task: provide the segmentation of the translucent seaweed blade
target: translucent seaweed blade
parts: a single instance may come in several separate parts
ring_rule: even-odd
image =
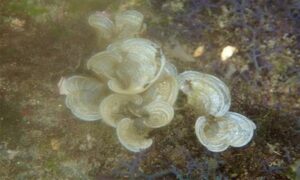
[[[114,78],[115,76],[115,72],[122,60],[120,56],[111,52],[105,51],[98,53],[90,58],[87,63],[87,68],[93,71],[97,74],[99,75],[103,75],[108,78]]]
[[[82,120],[91,121],[101,119],[101,116],[97,108],[105,96],[109,94],[109,92],[105,85],[101,82],[93,78],[89,78],[84,76],[72,76],[68,78],[65,78],[61,84],[62,88],[67,96],[66,99],[66,105],[72,112],[75,116]]]
[[[198,139],[201,144],[205,146],[208,150],[215,152],[221,152],[227,149],[229,146],[226,141],[226,132],[224,132],[217,122],[214,121],[212,122],[205,117],[203,116],[202,116],[198,118],[195,125],[195,132]]]
[[[146,91],[143,95],[143,96],[146,102],[150,102],[154,100],[162,100],[169,103],[170,105],[174,105],[177,99],[178,93],[179,90],[177,81],[175,77],[168,74],[164,74]]]
[[[117,135],[120,142],[124,147],[130,151],[135,152],[139,152],[150,147],[152,145],[153,141],[154,140],[146,138],[147,136],[147,131],[138,126],[136,126],[134,120],[128,118],[124,118],[118,123],[117,128]]]
[[[152,128],[157,128],[165,126],[170,123],[174,116],[174,111],[171,105],[170,105],[166,102],[158,100],[156,100],[146,106],[145,107],[145,111],[148,113],[149,117],[145,119],[144,124],[149,127]]]
[[[164,68],[164,72],[174,77],[177,77],[178,74],[176,66],[168,61],[167,60]]]
[[[116,25],[116,29],[119,34],[119,38],[126,38],[131,36],[132,37],[137,34],[139,34],[142,29],[143,25],[143,21],[144,17],[140,12],[133,10],[129,10],[120,13],[116,15],[115,19]]]
[[[234,147],[240,147],[244,146],[250,142],[253,136],[254,131],[255,127],[254,128],[255,125],[251,120],[244,116],[240,114],[233,112],[229,112],[225,114],[223,118],[224,118],[233,123],[238,127],[236,128],[232,128],[231,131],[232,136],[227,140],[229,140],[229,144]]]
[[[229,90],[227,86],[220,80],[214,76],[194,71],[186,71],[178,75],[178,80],[180,89],[188,96],[189,103],[197,109],[201,109],[204,113],[219,117],[225,114],[229,110],[231,103],[231,99]]]
[[[72,113],[77,117],[82,120],[89,121],[93,121],[101,119],[101,116],[99,112],[98,107],[102,99],[101,95],[97,94],[92,91],[83,90],[85,91],[79,91],[75,93],[69,94],[66,98],[66,106],[71,109]]]
[[[118,81],[118,88],[126,90],[130,94],[131,91],[133,95],[134,93],[144,91],[144,87],[148,85],[155,76],[156,71],[156,67],[155,64],[150,61],[149,61],[141,54],[133,53],[129,53],[126,58],[122,64],[122,65],[116,72],[116,77]],[[116,88],[112,87],[115,89],[111,89],[117,92],[119,91]]]
[[[121,53],[131,53],[129,52],[136,53],[141,53],[149,59],[154,61],[155,58],[158,51],[159,46],[151,41],[147,39],[139,38],[131,38],[129,39],[117,41],[113,43],[107,47],[107,50],[114,52]]]
[[[137,95],[129,96],[118,94],[111,94],[102,101],[100,105],[100,113],[104,122],[110,126],[115,127],[117,127],[117,125],[121,119],[132,116],[130,111],[129,110],[129,105],[138,105],[142,104],[142,99],[141,97]]]
[[[124,40],[116,42],[110,45],[106,50],[115,54],[119,54],[122,58],[122,62],[115,71],[117,75],[109,80],[108,84],[109,88],[115,92],[122,94],[134,94],[141,93],[148,89],[159,77],[163,71],[165,63],[165,58],[163,54],[161,54],[161,50],[158,51],[157,47],[152,41],[140,38],[131,38],[133,39]],[[161,55],[158,57],[156,56],[159,51]]]
[[[105,39],[111,39],[114,33],[114,28],[115,28],[114,24],[108,17],[105,13],[99,12],[97,12],[89,16],[88,21],[89,25],[90,25],[96,29],[98,31],[99,35]]]
[[[91,78],[83,76],[76,75],[68,78],[63,78],[61,84],[60,82],[61,86],[60,88],[63,89],[65,95],[67,95],[71,93],[83,90],[89,90],[93,91],[96,89],[103,88],[103,84],[99,81],[93,78]]]

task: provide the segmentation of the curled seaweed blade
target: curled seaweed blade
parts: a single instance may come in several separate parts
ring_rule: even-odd
[[[133,116],[132,115],[131,106],[135,107],[142,104],[142,100],[141,96],[137,95],[127,96],[128,95],[115,94],[111,94],[102,101],[100,105],[100,113],[104,122],[109,125],[113,127],[117,127],[117,125],[121,119],[129,117]]]
[[[231,128],[231,133],[230,131],[231,137],[227,140],[229,140],[229,144],[234,147],[240,147],[244,146],[250,142],[252,138],[254,133],[254,129],[256,129],[256,126],[251,120],[244,116],[238,113],[232,112],[227,112],[222,118],[226,119],[230,122],[235,125],[235,128]]]
[[[160,47],[158,45],[151,41],[147,39],[141,38],[131,38],[129,39],[128,39],[117,41],[113,43],[107,47],[107,50],[110,51],[117,53],[123,54],[132,53],[138,53],[142,54],[146,57],[147,57],[149,61],[155,61],[156,54],[158,53]]]
[[[90,25],[96,29],[100,35],[102,37],[105,39],[110,39],[113,37],[115,25],[114,24],[104,12],[97,12],[89,16],[88,21],[89,25]]]
[[[117,54],[111,52],[105,51],[98,53],[90,58],[87,63],[87,68],[93,71],[100,76],[103,75],[108,78],[112,78],[115,76],[115,72],[122,60],[120,56]]]
[[[116,129],[118,138],[122,145],[127,149],[133,152],[139,152],[150,147],[152,145],[153,141],[152,139],[147,138],[148,133],[147,129],[146,129],[142,127],[133,120],[128,118],[123,118],[118,124]]]
[[[135,94],[144,91],[144,87],[154,78],[156,72],[156,68],[154,63],[147,61],[142,54],[133,53],[129,53],[126,58],[122,64],[122,66],[116,70],[116,78],[109,83],[109,87],[114,91],[119,93],[130,94]]]
[[[229,90],[227,86],[220,80],[214,76],[194,71],[185,71],[178,76],[178,80],[180,89],[187,95],[188,99],[188,103],[205,114],[209,114],[218,117],[224,115],[229,110],[231,103],[231,99]]]
[[[209,119],[203,116],[200,116],[197,120],[195,126],[195,132],[197,137],[201,144],[205,146],[208,150],[215,152],[221,152],[227,149],[230,146],[225,142],[227,141],[226,126],[224,129],[224,124],[214,120]]]
[[[119,38],[124,38],[136,35],[137,34],[139,34],[142,29],[143,25],[144,15],[139,12],[135,10],[127,10],[116,15],[115,20],[116,27],[116,31],[119,32]]]
[[[202,116],[198,118],[195,127],[195,132],[199,140],[205,147],[211,151],[216,152],[220,152],[226,150],[230,146],[236,147],[240,147],[244,146],[249,143],[253,136],[254,130],[256,127],[254,123],[246,117],[240,114],[232,112],[227,112],[224,116],[215,118]]]
[[[143,92],[149,88],[159,77],[163,71],[165,63],[165,58],[161,51],[156,44],[155,45],[152,41],[140,38],[133,38],[116,42],[110,45],[106,50],[113,53],[118,54],[122,57],[122,62],[115,71],[116,75],[109,81],[108,85],[111,90],[118,93],[123,94],[135,94]],[[158,57],[157,54],[161,54]]]
[[[147,112],[149,117],[147,118],[145,118],[144,124],[148,127],[153,128],[157,128],[162,127],[170,123],[174,116],[174,112],[173,108],[169,103],[159,100],[155,101],[153,101],[153,102],[144,107],[145,111]]]
[[[164,69],[164,72],[168,74],[169,75],[174,76],[172,77],[177,77],[178,73],[176,66],[168,61],[166,61]]]
[[[150,102],[154,100],[162,100],[170,104],[170,105],[174,105],[177,99],[178,93],[179,90],[177,81],[175,77],[166,73],[164,73],[148,90],[144,92],[143,97],[144,98],[146,102]]]
[[[101,119],[101,116],[98,110],[98,107],[103,97],[97,93],[93,92],[95,91],[91,91],[83,90],[85,91],[80,91],[70,94],[66,97],[66,105],[72,112],[75,116],[82,120],[88,121],[92,121]]]
[[[68,78],[62,78],[59,84],[59,89],[61,94],[67,95],[71,93],[83,90],[87,90],[94,91],[95,89],[99,89],[100,87],[104,85],[96,79],[83,76],[76,75]]]
[[[72,76],[68,78],[64,78],[61,81],[59,86],[61,94],[67,95],[65,102],[67,107],[71,110],[74,115],[80,119],[87,121],[92,121],[101,119],[101,116],[97,108],[104,97],[109,93],[107,88],[99,81],[95,79],[82,76]]]

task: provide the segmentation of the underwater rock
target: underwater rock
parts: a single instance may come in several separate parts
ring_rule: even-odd
[[[221,59],[222,61],[226,61],[228,59],[233,56],[233,54],[237,52],[238,51],[236,47],[232,46],[227,46],[223,48],[221,54]]]

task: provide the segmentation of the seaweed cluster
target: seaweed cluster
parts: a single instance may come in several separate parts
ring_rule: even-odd
[[[78,0],[64,1],[32,0],[2,0],[0,6],[0,65],[0,165],[0,179],[152,179],[225,179],[300,179],[300,160],[300,126],[299,111],[300,83],[299,48],[300,43],[299,0],[291,0],[154,0],[104,1],[94,0],[82,1]],[[91,78],[96,83],[94,88],[111,91],[103,79],[92,70],[88,71],[85,63],[79,63],[78,60],[85,60],[112,41],[118,37],[119,30],[115,30],[111,39],[101,38],[97,47],[97,39],[91,28],[87,26],[87,14],[98,9],[105,10],[104,15],[123,9],[137,9],[144,14],[147,24],[147,33],[144,34],[145,26],[131,38],[140,35],[154,41],[158,39],[168,60],[177,67],[178,71],[193,70],[211,74],[219,78],[228,85],[232,97],[230,111],[238,112],[255,121],[256,127],[253,141],[243,148],[229,148],[221,153],[215,153],[200,145],[194,130],[195,120],[200,116],[211,120],[212,115],[204,115],[201,108],[186,104],[197,103],[188,94],[180,93],[176,102],[174,118],[166,127],[156,129],[148,134],[154,142],[145,154],[131,153],[118,146],[118,140],[114,128],[105,125],[104,121],[78,122],[61,104],[65,97],[58,97],[55,86],[59,78],[68,74]],[[223,62],[220,56],[221,50],[228,45],[238,48],[232,57]],[[200,46],[200,55],[194,56],[192,52]],[[110,19],[116,28],[115,15],[109,15]],[[166,47],[178,53],[171,56]],[[166,40],[172,37],[175,47]],[[181,146],[187,151],[181,154]],[[98,113],[99,103],[94,111]],[[89,117],[96,118],[97,114]]]
[[[67,95],[66,100],[66,105],[73,113],[77,118],[87,121],[102,120],[108,125],[116,129],[117,135],[122,145],[131,151],[138,152],[151,146],[153,142],[151,138],[148,138],[148,134],[151,130],[165,126],[170,123],[174,115],[174,111],[173,106],[177,98],[178,88],[176,77],[176,68],[171,64],[167,62],[159,46],[153,42],[147,39],[133,37],[140,32],[140,30],[143,25],[143,15],[136,11],[131,10],[117,14],[115,24],[103,13],[98,13],[92,14],[89,18],[90,25],[96,29],[100,37],[112,41],[105,51],[98,53],[90,58],[87,63],[87,68],[94,73],[95,77],[74,76],[67,78],[62,78],[59,84],[61,94]]]
[[[151,146],[154,141],[147,135],[154,129],[168,125],[174,117],[174,111],[173,106],[177,98],[178,90],[182,90],[187,96],[189,103],[199,111],[199,117],[195,126],[195,131],[199,141],[211,151],[220,152],[231,146],[240,147],[248,143],[252,138],[255,125],[251,120],[237,113],[228,112],[231,101],[229,90],[223,82],[214,76],[193,71],[186,71],[178,75],[176,67],[167,61],[159,45],[147,39],[136,37],[143,28],[143,15],[137,11],[129,10],[116,15],[115,22],[111,21],[106,13],[93,13],[89,18],[89,24],[96,29],[99,36],[112,42],[105,50],[91,57],[87,63],[87,68],[95,73],[95,78],[76,76],[62,79],[59,83],[60,93],[66,95],[66,105],[78,118],[87,121],[102,120],[111,127],[116,128],[118,139],[124,147],[133,152],[138,152]]]

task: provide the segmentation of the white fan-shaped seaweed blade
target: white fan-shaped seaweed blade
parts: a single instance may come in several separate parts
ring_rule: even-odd
[[[102,87],[103,86],[102,83],[97,80],[96,79],[83,76],[76,75],[68,78],[62,78],[62,79],[59,84],[59,87],[61,94],[67,95],[71,93],[83,90],[88,90],[93,91]]]
[[[103,75],[106,77],[111,79],[115,77],[115,72],[122,60],[120,56],[117,54],[111,52],[105,51],[98,53],[90,58],[87,63],[87,68],[93,71],[97,74],[99,75]]]
[[[95,79],[82,76],[71,76],[71,77],[63,79],[60,86],[60,91],[64,92],[63,94],[67,95],[65,102],[67,107],[71,110],[74,115],[80,119],[87,121],[92,121],[101,119],[101,116],[97,108],[104,97],[109,93],[107,88],[99,81]]]
[[[130,105],[139,105],[142,103],[142,99],[139,95],[135,95],[129,96],[118,94],[112,94],[108,96],[101,102],[100,107],[100,113],[104,122],[113,127],[117,127],[117,125],[121,119],[131,116],[129,108]]]
[[[246,117],[240,114],[232,112],[227,112],[224,116],[215,118],[207,118],[203,116],[198,118],[195,127],[195,131],[198,138],[201,143],[211,151],[215,152],[219,152],[224,151],[227,147],[231,146],[236,147],[241,147],[249,143],[253,136],[253,132],[256,127],[254,123]]]
[[[170,123],[174,116],[174,111],[172,106],[168,103],[160,100],[156,100],[144,107],[145,111],[148,113],[149,117],[145,119],[144,123],[147,127],[154,128],[159,128],[165,126]]]
[[[229,146],[227,143],[227,135],[222,126],[216,121],[212,121],[203,116],[200,116],[197,120],[195,126],[195,132],[198,139],[200,143],[206,147],[209,150],[213,152],[221,152],[227,149]]]
[[[178,76],[178,80],[180,88],[188,97],[188,102],[196,108],[200,109],[206,113],[218,117],[223,116],[229,110],[231,103],[231,99],[229,90],[227,86],[220,80],[214,76],[194,71],[185,71]]]
[[[251,120],[244,116],[238,113],[232,112],[228,112],[222,117],[236,126],[235,128],[231,128],[230,136],[228,140],[230,145],[234,147],[240,147],[244,146],[250,142],[252,138],[254,133],[254,129],[256,129],[256,127],[254,123]]]
[[[131,38],[129,39],[117,41],[111,44],[107,47],[107,50],[110,51],[117,53],[125,54],[132,53],[138,53],[142,54],[150,61],[155,61],[156,54],[158,53],[159,46],[153,42],[147,39],[139,38]]]
[[[113,91],[122,94],[135,94],[143,92],[149,88],[159,77],[163,71],[165,63],[165,58],[158,46],[154,43],[152,41],[140,38],[133,38],[116,42],[107,47],[107,51],[114,52],[112,53],[118,54],[123,57],[123,61],[116,72],[118,76],[114,79],[111,79],[108,84],[109,88]]]
[[[115,29],[114,23],[104,14],[106,13],[97,12],[89,16],[88,21],[89,25],[90,25],[96,29],[100,35],[101,36],[105,39],[111,39],[114,33],[114,27]]]
[[[165,73],[161,75],[161,76],[148,90],[144,92],[143,97],[146,102],[150,102],[154,100],[162,100],[170,104],[170,105],[174,105],[177,99],[179,89],[177,81],[175,77],[171,75]]]
[[[119,38],[124,38],[131,37],[137,34],[139,34],[142,29],[143,25],[143,21],[144,17],[140,12],[133,10],[127,10],[116,15],[115,20],[116,26],[116,30],[119,34]]]
[[[82,120],[89,121],[93,121],[101,119],[101,116],[98,108],[103,98],[103,94],[101,94],[101,89],[99,89],[99,92],[95,91],[83,90],[71,93],[72,94],[67,95],[66,100],[66,105],[72,112],[75,116]]]
[[[152,145],[153,141],[152,139],[148,139],[146,138],[147,134],[143,129],[141,129],[137,126],[135,124],[134,120],[127,118],[123,118],[118,124],[116,129],[117,131],[117,135],[119,140],[124,147],[130,151],[135,152],[139,152],[150,147]]]
[[[142,55],[144,54],[133,53],[129,53],[124,61],[121,66],[117,69],[116,74],[116,79],[112,80],[109,84],[109,87],[114,91],[119,93],[128,94],[134,94],[139,93],[145,90],[145,88],[151,81],[155,76],[156,71],[156,67],[155,63],[148,60]]]
[[[177,77],[178,74],[176,66],[168,61],[167,60],[164,68],[164,72],[168,74],[174,76],[172,77]]]

